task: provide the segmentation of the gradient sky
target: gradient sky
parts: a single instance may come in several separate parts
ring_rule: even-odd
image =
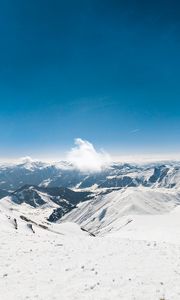
[[[0,0],[0,140],[0,157],[15,157],[27,155],[38,156],[57,157],[72,146],[74,138],[79,137],[90,141],[99,148],[103,148],[112,153],[168,153],[179,152],[180,148],[180,1],[169,1],[97,0],[68,0],[64,1],[58,0]]]

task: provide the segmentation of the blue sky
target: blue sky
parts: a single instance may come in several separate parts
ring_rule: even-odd
[[[90,0],[85,1],[35,0],[0,1],[0,132],[1,142],[0,157],[15,157],[27,155],[42,157],[59,157],[72,146],[74,138],[79,137],[90,141],[99,148],[103,148],[112,154],[153,153],[177,153],[180,149],[180,31],[180,1],[138,1],[128,0],[124,1]]]

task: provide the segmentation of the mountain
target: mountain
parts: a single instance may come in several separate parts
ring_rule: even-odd
[[[113,213],[108,219],[114,218],[117,219],[132,213],[147,213],[153,205],[162,205],[162,212],[167,198],[172,199],[172,203],[179,198],[180,178],[180,162],[174,162],[143,164],[114,163],[101,170],[100,172],[82,172],[78,170],[70,163],[65,161],[52,164],[27,159],[17,164],[6,164],[0,165],[0,195],[1,201],[6,202],[19,205],[24,209],[28,204],[28,211],[31,206],[31,214],[35,213],[32,208],[36,209],[36,213],[42,216],[47,220],[55,223],[67,214],[70,220],[77,222],[82,219],[82,225],[86,221],[94,226],[93,231],[102,227],[110,211],[109,206],[116,212],[116,218]],[[97,222],[97,216],[100,213],[102,222]],[[160,204],[157,203],[156,199],[162,199]],[[99,210],[102,205],[103,211]],[[87,202],[82,204],[85,200]],[[94,218],[96,221],[92,222]]]
[[[73,165],[66,162],[51,164],[40,162],[33,162],[27,159],[19,164],[7,165],[0,165],[0,185],[3,197],[0,201],[0,220],[1,236],[0,259],[1,280],[0,299],[30,299],[34,300],[39,298],[44,300],[59,299],[59,294],[63,300],[70,299],[96,299],[100,300],[109,299],[117,300],[122,299],[128,300],[137,299],[147,300],[166,299],[179,299],[180,292],[179,283],[180,265],[179,261],[180,253],[180,166],[179,162],[158,163],[143,165],[121,164],[113,164],[98,172],[83,173],[75,169]]]
[[[118,224],[113,223],[114,230],[102,230],[102,225],[98,234],[98,227],[94,237],[74,223],[69,222],[59,223],[51,223],[46,220],[42,220],[41,215],[36,213],[39,209],[43,215],[43,205],[31,206],[25,203],[19,204],[2,200],[0,202],[0,228],[1,232],[0,263],[0,274],[1,278],[0,299],[7,300],[41,299],[46,300],[68,299],[75,300],[94,299],[103,300],[107,299],[120,300],[130,300],[135,299],[146,300],[169,299],[178,300],[180,292],[179,278],[180,270],[180,207],[172,208],[179,199],[171,192],[167,199],[160,188],[160,194],[154,195],[156,189],[146,188],[142,191],[131,188],[126,188],[122,200],[118,190],[103,196],[106,203],[107,213],[101,212],[100,221],[104,221],[111,216]],[[113,207],[122,210],[120,203],[124,203],[126,213],[135,213],[137,205],[141,206],[138,212],[143,213],[129,216],[123,216],[118,220],[113,208],[109,215],[110,204],[107,208],[108,200]],[[127,198],[135,206],[129,210]],[[100,203],[95,205],[98,213],[100,212]],[[172,205],[170,205],[170,196],[172,196]],[[136,193],[136,202],[133,198]],[[152,198],[152,207],[149,203]],[[139,199],[141,192],[143,196]],[[148,196],[149,201],[145,203]],[[106,223],[107,227],[112,225]],[[97,219],[94,225],[97,226]],[[170,191],[165,189],[168,194]],[[89,217],[91,218],[91,209]]]
[[[60,221],[61,222],[67,221],[74,222],[85,228],[90,231],[96,233],[103,232],[118,231],[122,224],[122,220],[124,216],[129,216],[128,220],[131,222],[134,216],[139,215],[160,215],[165,214],[172,211],[176,207],[180,205],[180,193],[177,191],[169,190],[162,188],[154,189],[145,187],[131,188],[122,189],[117,191],[113,191],[105,195],[100,195],[96,196],[93,200],[81,203],[73,210],[64,216]]]
[[[59,164],[53,165],[41,162],[36,162],[26,161],[26,162],[15,164],[6,164],[0,165],[0,188],[12,191],[17,189],[27,184],[35,185],[39,185],[45,181],[44,186],[46,186],[46,181],[50,182],[52,178],[54,180],[57,176],[61,176],[62,172],[66,174],[66,165],[65,167],[63,163],[59,166]],[[72,169],[68,169],[69,166],[67,162],[67,171]]]
[[[68,162],[62,162],[51,164],[35,161],[26,161],[18,164],[6,164],[0,165],[0,188],[9,191],[14,191],[27,184],[30,185],[34,185],[44,187],[64,187],[74,189],[91,189],[99,188],[113,189],[127,187],[135,187],[140,186],[155,187],[178,188],[180,187],[180,162],[172,162],[148,164],[145,165],[114,163],[103,169],[99,172],[82,172],[74,167],[73,165]]]
[[[91,198],[91,193],[89,192],[73,191],[67,188],[46,188],[35,186],[29,185],[25,185],[8,196],[1,199],[1,204],[7,207],[9,207],[13,210],[17,210],[33,215],[33,211],[36,215],[38,214],[42,216],[51,221],[55,221],[61,217],[66,213],[75,208],[78,203],[85,201]],[[17,205],[19,206],[17,209]]]
[[[0,190],[0,199],[9,195],[9,192],[5,190],[1,189]]]

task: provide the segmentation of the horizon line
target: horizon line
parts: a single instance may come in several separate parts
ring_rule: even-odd
[[[173,161],[180,161],[180,153],[171,153],[165,154],[157,153],[155,154],[141,154],[115,155],[110,155],[111,158],[110,163],[127,163],[131,162],[138,163],[154,162]],[[30,156],[24,156],[22,157],[0,157],[0,163],[8,163],[14,163],[14,164],[23,162],[24,161],[30,162],[34,162],[38,161],[48,163],[56,163],[65,161],[70,162],[71,162],[68,158],[64,156],[58,157],[50,157],[44,156],[40,157]]]

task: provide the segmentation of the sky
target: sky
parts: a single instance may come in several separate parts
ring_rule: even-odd
[[[108,0],[70,0],[65,1],[57,0],[0,0],[0,158],[12,158],[26,156],[49,158],[60,158],[71,149],[76,138],[88,141],[100,149],[104,149],[112,155],[139,155],[146,154],[159,155],[180,153],[180,5],[180,1]]]

